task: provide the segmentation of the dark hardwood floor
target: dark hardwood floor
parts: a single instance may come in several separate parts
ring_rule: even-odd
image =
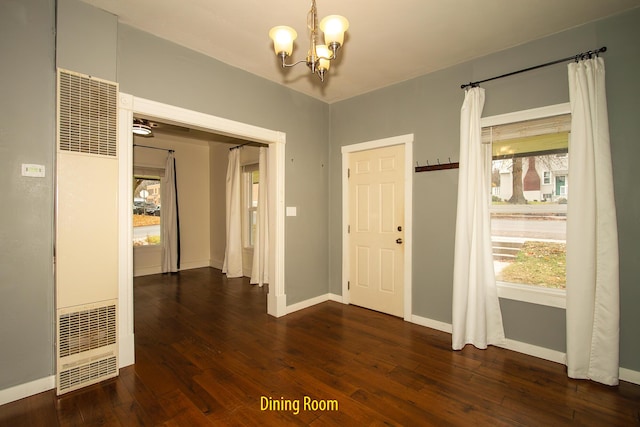
[[[158,275],[135,278],[135,314],[136,364],[121,370],[118,378],[57,398],[52,390],[0,407],[0,426],[207,426],[211,425],[260,426],[302,425],[331,426],[525,425],[530,426],[572,425],[617,426],[640,425],[640,386],[623,382],[617,387],[567,379],[564,366],[495,347],[482,351],[469,346],[459,353],[450,350],[450,335],[357,307],[328,302],[276,319],[266,314],[266,289],[249,285],[247,279],[226,279],[217,269],[203,268],[172,275]]]

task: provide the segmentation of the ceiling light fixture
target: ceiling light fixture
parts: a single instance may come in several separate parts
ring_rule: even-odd
[[[151,136],[152,134],[152,130],[150,125],[148,121],[143,119],[135,119],[134,117],[133,123],[132,132],[137,135],[144,136]]]
[[[310,34],[310,46],[305,60],[301,60],[292,64],[286,64],[286,58],[292,55],[293,43],[297,36],[296,32],[293,28],[286,26],[277,26],[272,28],[269,32],[269,36],[273,40],[275,53],[282,59],[282,68],[291,67],[304,62],[310,69],[313,74],[317,74],[321,81],[324,81],[325,72],[330,68],[330,61],[336,59],[339,48],[343,45],[344,39],[344,34],[349,27],[349,23],[347,19],[339,15],[330,15],[321,20],[319,26],[317,16],[316,1],[312,0],[311,9],[307,16],[307,24]],[[318,44],[318,26],[324,34],[324,40],[325,44]]]

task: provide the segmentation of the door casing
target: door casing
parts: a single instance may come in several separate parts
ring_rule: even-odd
[[[402,144],[405,146],[405,194],[404,225],[405,229],[404,236],[404,321],[411,321],[412,313],[412,199],[413,144],[414,134],[407,134],[399,136],[343,146],[341,150],[342,154],[342,301],[345,305],[350,303],[350,297],[348,284],[350,273],[349,235],[348,231],[349,219],[349,190],[348,179],[349,153]]]
[[[270,234],[269,249],[271,253],[269,267],[270,284],[267,299],[267,312],[276,318],[287,314],[284,274],[285,262],[284,239],[285,208],[284,204],[285,152],[286,134],[282,132],[263,128],[133,96],[120,92],[118,116],[119,164],[119,255],[119,364],[121,368],[135,363],[133,309],[133,266],[132,233],[132,212],[130,205],[132,198],[131,176],[133,168],[133,145],[132,126],[134,113],[153,117],[167,123],[192,127],[196,129],[234,136],[247,140],[269,144],[269,170],[274,171],[269,177],[270,194],[269,199],[270,218],[269,229],[274,231]]]

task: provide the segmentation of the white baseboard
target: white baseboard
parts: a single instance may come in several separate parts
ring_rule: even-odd
[[[181,262],[180,266],[180,270],[187,270],[199,268],[209,267],[210,266],[210,262],[207,258],[207,260],[198,260],[187,262]]]
[[[340,303],[344,303],[342,295],[332,294],[334,293],[328,293],[328,300]]]
[[[324,294],[301,302],[290,305],[286,307],[286,314],[289,314],[327,301],[330,299],[329,294]]]
[[[621,367],[619,370],[619,379],[628,382],[640,385],[640,373],[639,371],[635,371]]]
[[[540,358],[546,360],[561,364],[566,364],[566,354],[562,352],[538,346],[530,344],[509,339],[506,339],[505,344],[497,347],[499,347],[521,353]]]
[[[540,358],[558,363],[565,364],[565,353],[510,339],[507,339],[504,345],[498,346],[499,347],[525,354]],[[434,329],[451,334],[452,332],[452,325],[448,323],[426,318],[420,316],[412,315],[411,321],[416,324]]]
[[[411,315],[411,322],[420,325],[451,334],[452,332],[452,328],[451,324],[422,317],[415,315]]]
[[[6,389],[0,391],[0,405],[2,405],[43,392],[51,390],[55,388],[55,376],[50,376]]]
[[[267,295],[267,313],[272,316],[277,317],[281,317],[287,314],[286,298],[286,294],[277,295],[277,294],[270,292]]]
[[[557,363],[562,364],[566,364],[566,354],[560,351],[550,349],[518,341],[507,338],[505,344],[498,347],[514,351]],[[411,315],[411,322],[423,326],[451,334],[452,332],[452,325],[447,323],[434,320],[415,315]],[[640,385],[640,372],[620,367],[619,372],[619,379],[628,382]]]
[[[331,293],[327,293],[298,303],[287,306],[287,314],[288,314],[328,301],[332,301],[340,303],[344,303],[341,295]]]
[[[9,388],[0,391],[0,405],[8,403],[46,391],[55,389],[55,376],[50,376],[41,379]],[[565,353],[513,340],[507,339],[505,345],[499,347],[558,363],[565,364]],[[119,363],[121,368],[135,363],[134,344],[134,334],[121,338],[120,343]],[[342,303],[342,296],[330,293],[291,305],[286,307],[286,314],[295,312],[329,300]],[[411,322],[426,327],[447,333],[451,333],[451,324],[415,315],[411,315]],[[640,372],[620,367],[619,374],[620,380],[640,385]]]

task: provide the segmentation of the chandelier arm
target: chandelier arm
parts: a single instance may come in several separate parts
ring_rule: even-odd
[[[301,63],[305,63],[308,61],[304,60],[300,60],[294,63],[290,64],[285,63],[283,58],[282,67],[284,68],[293,67]]]

